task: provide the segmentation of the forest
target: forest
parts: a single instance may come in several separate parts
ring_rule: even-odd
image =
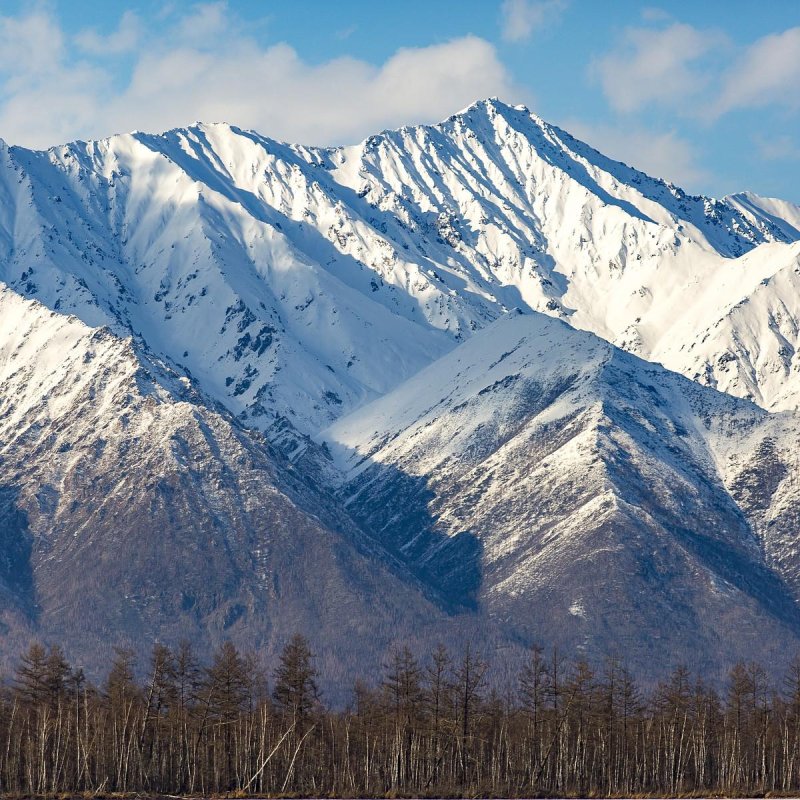
[[[623,665],[611,658],[598,665],[534,647],[513,685],[499,692],[485,662],[470,646],[455,656],[442,647],[419,657],[403,646],[391,651],[380,675],[363,675],[354,681],[351,701],[344,709],[328,706],[317,688],[320,681],[308,640],[295,634],[271,670],[227,641],[203,663],[188,644],[154,647],[147,664],[137,665],[131,650],[116,649],[104,680],[94,685],[68,663],[61,647],[34,644],[21,656],[0,697],[0,794],[13,795],[113,794],[356,797],[476,797],[749,795],[790,794],[800,789],[800,659],[794,662],[780,685],[772,685],[763,666],[734,664],[723,687],[711,688],[680,666],[664,681],[644,692]]]

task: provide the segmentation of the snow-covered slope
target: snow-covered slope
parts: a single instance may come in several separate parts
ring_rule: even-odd
[[[105,324],[117,333],[133,335],[155,353],[197,379],[206,392],[255,425],[266,427],[276,413],[291,415],[305,429],[336,416],[340,409],[377,395],[445,350],[447,337],[388,311],[369,298],[369,279],[364,293],[350,287],[326,266],[333,254],[328,242],[320,243],[316,227],[302,222],[313,206],[313,188],[286,163],[226,126],[212,126],[155,137],[134,135],[36,153],[16,149],[6,154],[5,193],[9,199],[0,206],[0,240],[8,243],[0,274],[10,286],[54,309],[76,314],[90,325]],[[270,175],[286,187],[298,219],[250,194],[254,183],[268,194]],[[224,164],[235,165],[250,176],[248,185],[239,186]]]
[[[558,316],[648,359],[662,360],[671,368],[772,407],[794,407],[800,397],[800,377],[790,367],[799,342],[795,330],[800,327],[794,287],[768,279],[796,260],[799,247],[788,245],[800,237],[792,227],[746,211],[739,202],[688,196],[681,190],[607,158],[522,108],[487,100],[435,127],[404,129],[369,138],[363,145],[335,152],[335,176],[381,208],[406,220],[414,233],[425,232],[424,217],[434,215],[448,253],[427,242],[423,256],[435,258],[438,275],[459,299],[466,296],[463,286],[506,307],[514,304]],[[778,326],[768,315],[750,314],[727,327],[727,336],[718,331],[712,349],[707,332],[737,304],[745,305],[756,291],[766,305],[783,309]],[[736,323],[765,338],[763,347],[749,350],[738,343]],[[732,354],[742,378],[736,382],[718,369],[718,362],[728,363]],[[459,326],[459,334],[477,323],[474,319]]]
[[[762,245],[713,274],[697,298],[687,297],[683,309],[677,311],[649,357],[682,372],[694,380],[740,397],[750,399],[768,409],[800,408],[800,242],[790,245]]]
[[[285,145],[227,125],[198,125],[156,136],[137,133],[37,152],[0,145],[0,280],[46,305],[142,341],[152,353],[186,374],[245,423],[267,431],[281,418],[306,435],[388,390],[509,309],[519,305],[565,318],[647,358],[667,350],[676,337],[671,324],[690,304],[701,308],[685,343],[702,339],[707,321],[724,314],[715,287],[738,255],[795,238],[790,229],[735,202],[695,197],[607,158],[523,109],[485,100],[439,124],[385,132],[353,147],[325,150]],[[772,389],[743,381],[725,388],[749,394],[769,406],[794,402],[796,386],[776,400]],[[763,365],[744,359],[740,371],[755,375],[784,366],[785,353]],[[669,365],[690,374],[708,369],[693,356]],[[719,349],[704,355],[711,365],[726,354],[729,342],[720,340]],[[770,304],[785,302],[780,287],[772,287]]]
[[[800,206],[781,199],[763,197],[751,192],[742,192],[724,197],[725,202],[739,210],[744,216],[755,224],[763,223],[773,226],[782,232],[785,237],[790,240],[800,239]]]
[[[661,651],[714,675],[732,660],[758,651],[780,661],[782,648],[800,636],[797,581],[781,564],[781,547],[770,545],[744,500],[744,486],[759,481],[761,500],[765,506],[799,479],[796,452],[800,424],[794,414],[770,415],[758,407],[698,385],[541,314],[513,314],[497,322],[388,395],[332,425],[322,436],[345,476],[338,492],[345,506],[377,538],[423,576],[526,639],[536,635],[571,649],[622,654],[643,673]],[[780,462],[791,461],[775,479],[773,467],[741,456],[769,445]],[[797,515],[800,503],[796,492],[783,503]]]

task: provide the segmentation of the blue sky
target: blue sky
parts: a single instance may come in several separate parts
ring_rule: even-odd
[[[107,2],[103,4],[66,0],[35,3],[0,0],[0,136],[10,143],[41,147],[77,138],[95,138],[126,130],[160,130],[202,119],[228,121],[279,138],[322,145],[356,141],[374,131],[406,123],[435,121],[488,94],[529,105],[535,112],[608,153],[690,190],[718,195],[747,188],[800,203],[800,2],[793,0],[651,3],[585,0],[470,0],[458,3],[435,0],[306,2]]]

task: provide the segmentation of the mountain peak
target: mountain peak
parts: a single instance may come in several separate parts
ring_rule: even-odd
[[[444,125],[453,120],[458,119],[465,122],[472,119],[477,115],[483,117],[492,122],[498,118],[503,119],[512,126],[528,120],[538,127],[546,126],[546,123],[526,106],[522,104],[512,105],[495,96],[478,100],[442,121],[439,125]]]
[[[0,277],[22,293],[89,322],[143,335],[163,359],[205,377],[205,392],[262,431],[284,416],[307,435],[389,388],[514,307],[552,314],[648,357],[668,338],[683,342],[707,312],[692,313],[677,287],[694,283],[713,287],[722,261],[742,255],[763,242],[784,241],[799,234],[743,207],[691,196],[605,157],[534,116],[528,109],[488,97],[441,124],[386,132],[353,147],[318,149],[282,144],[223,122],[199,123],[162,134],[124,134],[100,146],[82,143],[45,154],[14,148],[5,188],[19,211],[0,214]],[[766,384],[772,371],[752,364],[752,349],[734,355],[755,377],[741,385]],[[671,356],[676,369],[696,369],[685,353]],[[673,320],[684,320],[690,332],[670,337]],[[709,369],[713,380],[722,380],[725,360]],[[210,370],[206,361],[211,352],[225,372]],[[739,299],[732,288],[721,293],[733,306]],[[28,177],[21,185],[11,172],[15,169]],[[385,365],[389,353],[400,369]],[[777,354],[782,371],[788,356]]]
[[[478,99],[451,116],[463,116],[474,110],[491,110],[497,112],[523,111],[530,112],[525,105],[512,105],[502,100],[497,96],[489,96],[489,97]]]
[[[754,223],[777,228],[790,240],[800,239],[800,206],[781,199],[761,196],[749,191],[745,191],[726,196],[723,200],[742,212]]]

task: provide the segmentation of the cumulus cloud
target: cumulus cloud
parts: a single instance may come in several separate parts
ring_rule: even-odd
[[[800,108],[800,26],[757,39],[738,53],[722,33],[668,20],[648,9],[642,14],[653,26],[627,28],[621,38],[609,52],[594,60],[590,66],[590,74],[599,81],[606,99],[615,111],[628,114],[656,104],[710,123],[733,110],[771,106],[796,111]]]
[[[111,87],[106,72],[88,61],[74,60],[66,67],[69,56],[66,37],[51,16],[42,9],[20,17],[0,17],[0,136],[11,142],[35,141],[41,144],[56,131],[81,131],[97,117],[99,97]]]
[[[620,46],[591,63],[591,72],[599,80],[606,98],[616,111],[627,113],[634,112],[653,102],[682,106],[708,85],[708,77],[698,64],[700,60],[725,43],[725,38],[719,33],[699,30],[689,25],[676,22],[662,28],[637,27],[625,29]]]
[[[699,191],[700,186],[710,180],[711,175],[700,163],[698,155],[693,145],[673,130],[655,131],[640,127],[589,124],[580,120],[572,120],[565,125],[573,134],[609,157],[622,161],[654,177],[665,179],[691,191]]]
[[[0,136],[11,142],[39,148],[74,138],[90,138],[133,129],[162,130],[196,121],[228,121],[279,138],[313,144],[329,144],[356,141],[377,130],[405,123],[437,121],[478,98],[493,95],[524,101],[531,99],[514,85],[491,43],[473,35],[426,47],[400,49],[379,66],[348,56],[314,64],[307,62],[289,45],[280,43],[263,46],[247,33],[222,2],[196,6],[190,14],[163,21],[159,31],[147,30],[146,49],[139,20],[133,15],[122,18],[116,31],[104,37],[95,31],[85,32],[69,43],[51,15],[41,10],[23,17],[0,17]],[[122,88],[112,82],[106,60],[133,48],[132,67]]]
[[[399,51],[378,68],[354,58],[338,58],[316,66],[305,63],[291,47],[282,43],[262,50],[252,42],[243,41],[229,52],[211,54],[190,47],[142,57],[136,67],[130,86],[107,110],[113,127],[124,130],[141,124],[142,109],[147,109],[147,125],[158,130],[196,119],[231,120],[281,138],[317,144],[357,139],[378,129],[407,122],[436,120],[483,95],[511,93],[510,83],[490,44],[476,37],[466,37],[445,44]]]
[[[800,27],[793,27],[782,32],[760,38],[748,46],[724,76],[718,101],[713,110],[718,115],[737,109],[770,105],[782,105],[794,110],[800,109]]]
[[[755,137],[754,142],[761,158],[767,161],[775,161],[800,160],[800,143],[797,138],[786,135],[781,135],[774,137],[768,137],[759,135]]]
[[[501,7],[502,35],[504,40],[512,42],[524,41],[530,38],[534,32],[559,16],[564,10],[567,4],[566,0],[504,0]]]
[[[143,26],[138,16],[133,11],[125,11],[121,18],[117,29],[108,35],[103,35],[93,29],[87,29],[81,32],[74,38],[78,48],[88,54],[99,56],[108,55],[115,55],[133,51],[140,42],[143,31]]]

